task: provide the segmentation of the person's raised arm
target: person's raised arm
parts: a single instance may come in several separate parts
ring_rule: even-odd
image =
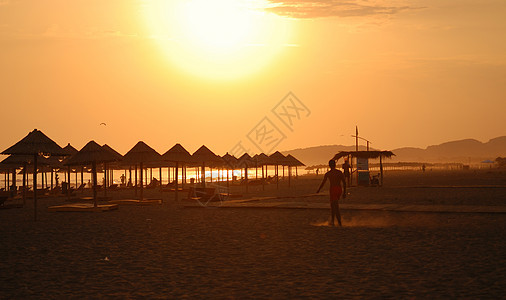
[[[326,173],[323,179],[321,184],[316,193],[320,193],[319,192],[326,182],[327,180],[327,173]]]

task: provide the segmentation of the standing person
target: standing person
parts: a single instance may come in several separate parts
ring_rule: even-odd
[[[332,226],[335,226],[334,217],[336,217],[338,221],[339,226],[342,226],[341,218],[340,214],[338,201],[341,195],[346,199],[346,182],[344,176],[342,172],[336,169],[336,163],[333,159],[329,161],[329,166],[331,170],[326,173],[322,182],[317,192],[318,194],[328,179],[330,183],[330,194],[331,216],[331,222]]]
[[[346,159],[342,165],[342,167],[344,174],[345,179],[346,178],[348,186],[350,183],[350,169],[351,167],[347,159]]]

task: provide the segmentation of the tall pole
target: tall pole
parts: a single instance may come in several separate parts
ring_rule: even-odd
[[[201,183],[203,188],[205,188],[205,162],[203,162],[201,169]]]
[[[356,136],[355,134],[356,142],[356,151],[358,151],[358,126],[356,126]]]
[[[25,207],[26,203],[26,196],[27,174],[26,170],[27,166],[26,160],[23,165],[23,189],[22,193],[23,203],[23,207]]]
[[[179,164],[176,160],[175,178],[175,199],[177,203],[178,201],[178,174]]]
[[[138,177],[137,172],[138,174],[137,168],[137,164],[135,164],[134,167],[134,173],[135,177],[134,175],[135,182],[134,186],[135,196],[137,196],[138,182]]]
[[[161,193],[162,191],[162,167],[159,167],[159,186],[160,184],[159,189]]]
[[[356,136],[355,134],[356,140],[356,152],[358,152],[358,126],[356,126]],[[357,181],[357,187],[359,182],[358,161],[358,157],[356,157],[357,163],[356,175]]]
[[[382,158],[381,153],[379,158],[380,160],[380,186],[383,186],[383,169]]]
[[[109,179],[107,167],[107,165],[104,161],[104,182],[103,180],[104,195],[105,199],[107,196],[107,187]]]
[[[143,181],[143,164],[144,163],[140,162],[140,199],[142,202],[143,198],[143,184],[144,186]]]
[[[33,190],[34,208],[34,221],[37,221],[37,159],[38,155],[36,152],[34,155],[34,161],[33,180]]]
[[[97,201],[97,172],[96,163],[94,160],[92,163],[92,175],[93,187],[93,191],[94,207],[96,207],[98,206]]]

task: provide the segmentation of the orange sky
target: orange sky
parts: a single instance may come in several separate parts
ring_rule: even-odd
[[[140,139],[162,153],[176,143],[182,143],[191,153],[204,143],[221,155],[241,142],[254,153],[271,146],[252,141],[252,130],[263,124],[274,125],[283,136],[275,148],[282,150],[326,144],[352,144],[355,125],[359,126],[360,134],[371,141],[374,148],[389,149],[404,146],[424,147],[450,140],[473,138],[483,141],[506,134],[506,38],[506,2],[501,0],[395,1],[283,1],[249,1],[247,6],[232,9],[253,11],[250,23],[243,23],[246,17],[217,5],[220,9],[194,1],[182,12],[177,1],[162,6],[160,0],[56,0],[44,1],[0,0],[0,94],[2,110],[0,148],[4,150],[35,128],[40,129],[62,146],[70,143],[79,149],[92,139],[109,145],[124,154]],[[288,127],[272,110],[291,91],[307,108]],[[233,3],[221,0],[220,5]]]

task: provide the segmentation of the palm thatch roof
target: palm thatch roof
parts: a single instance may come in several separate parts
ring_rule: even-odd
[[[108,151],[112,153],[116,158],[116,161],[120,161],[123,160],[123,156],[118,152],[114,149],[108,145],[106,144],[105,144],[101,147]]]
[[[31,164],[33,160],[33,155],[10,155],[4,159],[0,162],[0,166],[4,169],[18,168],[23,166],[26,162],[26,164]],[[41,158],[42,161],[45,158]],[[42,162],[37,162],[40,163],[44,163]]]
[[[305,164],[300,161],[296,158],[290,154],[289,153],[286,157],[288,167],[289,166],[294,166],[296,167],[301,166],[305,166]]]
[[[215,164],[219,164],[223,162],[223,161],[220,157],[215,154],[204,145],[192,154],[192,159],[193,157],[194,162],[201,163],[207,163],[211,165]]]
[[[269,156],[268,156],[264,153],[259,153],[261,154],[256,154],[253,158],[253,160],[255,160],[258,166],[264,165],[268,165],[271,164],[271,160]]]
[[[155,150],[142,141],[140,141],[123,156],[123,163],[126,164],[149,163],[157,164],[161,164],[162,160],[160,154]]]
[[[66,156],[69,154],[56,143],[39,130],[35,129],[25,137],[12,146],[2,152],[1,154],[28,155],[40,154],[47,155]]]
[[[385,157],[390,158],[390,157],[395,155],[393,152],[389,151],[341,151],[335,155],[332,159],[335,160],[339,160],[340,158],[349,156],[361,158],[368,158],[373,159],[381,157]]]
[[[64,150],[69,154],[67,155],[71,156],[77,153],[78,151],[77,149],[73,147],[69,142],[67,145],[68,146],[63,147],[63,151]]]
[[[238,166],[242,168],[247,168],[256,166],[255,165],[255,163],[252,158],[248,153],[244,153],[238,160],[237,165]]]
[[[193,161],[192,155],[184,148],[181,144],[177,143],[170,149],[162,155],[162,159],[167,161],[176,162],[181,162],[188,163]]]
[[[116,157],[114,154],[107,150],[102,147],[94,141],[90,141],[78,152],[65,161],[63,165],[88,165],[92,163],[97,163],[110,162],[115,161]]]
[[[285,156],[278,151],[276,151],[276,152],[270,155],[269,157],[271,161],[270,164],[277,165],[286,165],[287,161]]]
[[[222,160],[223,160],[225,164],[223,165],[228,169],[235,169],[237,166],[238,160],[235,156],[231,155],[227,152],[226,154],[222,156]]]

